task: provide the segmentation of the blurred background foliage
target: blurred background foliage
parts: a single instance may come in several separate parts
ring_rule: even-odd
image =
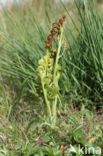
[[[57,2],[53,0],[48,1],[46,0],[33,0],[31,1],[20,1],[20,3],[14,3],[10,5],[8,0],[7,6],[3,8],[1,12],[0,39],[1,40],[0,45],[1,53],[0,60],[3,82],[10,86],[16,91],[16,93],[20,92],[17,99],[23,96],[25,97],[33,95],[35,98],[35,93],[39,86],[35,80],[37,65],[38,67],[38,61],[45,53],[44,42],[46,39],[52,23],[54,22],[65,13],[67,14],[67,21],[65,27],[65,37],[68,44],[66,48],[66,52],[64,57],[62,59],[62,74],[60,82],[61,90],[61,98],[67,100],[73,100],[73,103],[87,103],[88,106],[92,104],[96,106],[102,106],[102,66],[103,68],[102,59],[102,37],[103,33],[102,28],[102,15],[101,11],[97,12],[97,8],[102,6],[102,2],[98,1],[94,4],[94,1],[70,1],[72,2],[61,1]]]

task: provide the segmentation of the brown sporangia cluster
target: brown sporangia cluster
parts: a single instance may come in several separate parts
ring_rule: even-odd
[[[56,36],[60,35],[61,31],[61,27],[65,21],[66,17],[66,15],[63,15],[65,16],[61,16],[63,17],[59,19],[58,23],[54,23],[52,24],[52,28],[49,35],[48,34],[47,41],[45,41],[45,48],[50,50],[50,51],[54,53],[54,56],[56,52],[54,51],[52,46],[55,35]]]

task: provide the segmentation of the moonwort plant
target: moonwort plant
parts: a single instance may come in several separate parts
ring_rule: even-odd
[[[52,127],[55,127],[57,115],[56,111],[57,107],[57,104],[60,98],[59,97],[59,85],[58,83],[60,78],[61,68],[60,59],[64,53],[65,49],[65,41],[63,36],[64,26],[65,25],[63,25],[66,18],[66,15],[65,15],[60,18],[58,22],[59,23],[53,23],[52,25],[52,29],[48,37],[46,42],[45,43],[45,47],[47,50],[46,55],[42,58],[39,60],[38,65],[37,71],[38,75],[38,80],[39,78],[42,88],[42,90],[45,102],[47,109],[47,115],[49,118],[51,122]],[[55,48],[55,43],[57,43],[57,48]]]

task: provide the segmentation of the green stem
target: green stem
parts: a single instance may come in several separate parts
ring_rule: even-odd
[[[56,95],[55,100],[53,104],[53,110],[52,108],[53,118],[52,127],[55,127],[56,123],[57,113],[56,114],[57,101],[57,97]]]
[[[59,40],[59,44],[57,45],[59,45],[57,53],[56,58],[54,69],[54,76],[53,74],[54,84],[55,82],[55,81],[57,69],[59,58],[60,53],[62,45],[63,33],[63,28],[61,28],[61,35]]]
[[[63,33],[63,28],[61,28],[61,35],[59,40],[59,44],[57,45],[59,45],[56,57],[56,59],[54,67],[53,81],[56,87],[57,85],[58,87],[58,81],[57,74],[58,66],[58,62],[60,57],[60,53],[62,45]],[[53,120],[52,127],[55,127],[57,115],[56,110],[57,104],[57,100],[58,96],[57,94],[53,103],[52,110]]]
[[[47,97],[47,93],[44,87],[44,84],[42,78],[41,81],[43,91],[45,102],[47,106],[48,112],[49,117],[51,117],[52,113],[51,112],[50,104]]]

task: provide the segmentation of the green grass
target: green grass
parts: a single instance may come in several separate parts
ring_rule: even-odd
[[[79,24],[74,23],[74,29],[77,32],[78,36],[74,34],[73,30],[70,32],[72,37],[73,43],[70,42],[69,37],[71,35],[67,36],[67,40],[69,40],[69,48],[67,52],[67,55],[65,59],[65,67],[63,68],[65,71],[65,76],[64,74],[65,79],[63,83],[65,87],[64,91],[68,91],[63,94],[69,94],[71,90],[71,92],[73,92],[75,98],[79,97],[80,95],[80,101],[83,100],[88,106],[92,104],[98,107],[102,107],[102,95],[101,97],[102,91],[102,64],[103,66],[102,57],[102,38],[103,34],[102,27],[103,26],[102,19],[99,14],[98,11],[93,2],[91,2],[85,6],[85,10],[83,12],[82,7],[80,10],[80,6],[79,2],[75,1],[76,7],[78,14],[77,19],[78,17]]]
[[[102,106],[102,69],[103,65],[102,60],[102,35],[103,37],[102,30],[102,20],[98,13],[98,12],[93,3],[86,7],[85,11],[83,11],[79,4],[75,1],[76,7],[74,13],[79,15],[73,17],[67,12],[67,17],[68,17],[65,30],[65,37],[68,43],[68,46],[66,50],[66,53],[62,60],[62,77],[60,81],[62,95],[69,97],[73,95],[72,99],[78,99],[77,102],[82,100],[83,102],[88,103],[88,108],[92,104],[98,107]],[[45,19],[48,19],[46,15],[44,17],[45,20],[42,25],[38,22],[32,9],[27,9],[27,15],[29,18],[25,21],[23,12],[21,15],[23,16],[16,15],[16,19],[11,12],[5,11],[3,23],[1,30],[3,34],[3,42],[6,43],[4,47],[2,44],[1,50],[5,52],[1,56],[1,65],[3,66],[2,71],[3,69],[3,74],[14,77],[15,79],[19,79],[22,83],[24,82],[26,86],[26,90],[33,94],[33,90],[32,90],[30,85],[30,81],[35,81],[34,78],[36,74],[36,70],[38,65],[38,60],[45,54],[44,43],[48,35],[50,28],[51,22],[49,22]],[[62,4],[60,8],[65,11],[67,11],[65,4]],[[38,88],[37,83],[38,82],[34,82],[36,88]],[[68,23],[71,18],[72,23]],[[54,20],[57,18],[55,15]],[[93,9],[90,8],[93,6]],[[52,12],[52,7],[51,10]],[[45,22],[45,27],[44,25]]]
[[[39,113],[38,118],[37,120],[37,114],[34,113],[37,111],[33,111],[33,107],[29,107],[29,105],[25,104],[23,106],[19,105],[16,109],[16,113],[11,116],[9,120],[8,121],[6,117],[1,117],[0,122],[0,137],[2,136],[3,140],[0,139],[0,154],[3,153],[3,156],[8,155],[12,156],[13,155],[25,155],[30,156],[31,153],[34,156],[36,155],[34,154],[43,155],[49,155],[49,154],[53,156],[57,153],[59,153],[56,155],[60,156],[63,154],[61,148],[62,146],[64,149],[65,155],[69,156],[69,145],[71,144],[78,148],[78,144],[80,144],[85,147],[85,145],[89,147],[91,146],[94,147],[100,146],[102,150],[103,148],[103,141],[102,137],[103,137],[100,123],[100,119],[94,112],[94,114],[82,107],[81,111],[74,110],[73,108],[69,109],[68,108],[68,107],[64,110],[65,116],[61,114],[63,114],[63,108],[61,111],[59,108],[57,126],[55,129],[52,129],[48,126],[47,126],[45,122],[43,124],[43,115]],[[101,118],[102,120],[102,115]]]

